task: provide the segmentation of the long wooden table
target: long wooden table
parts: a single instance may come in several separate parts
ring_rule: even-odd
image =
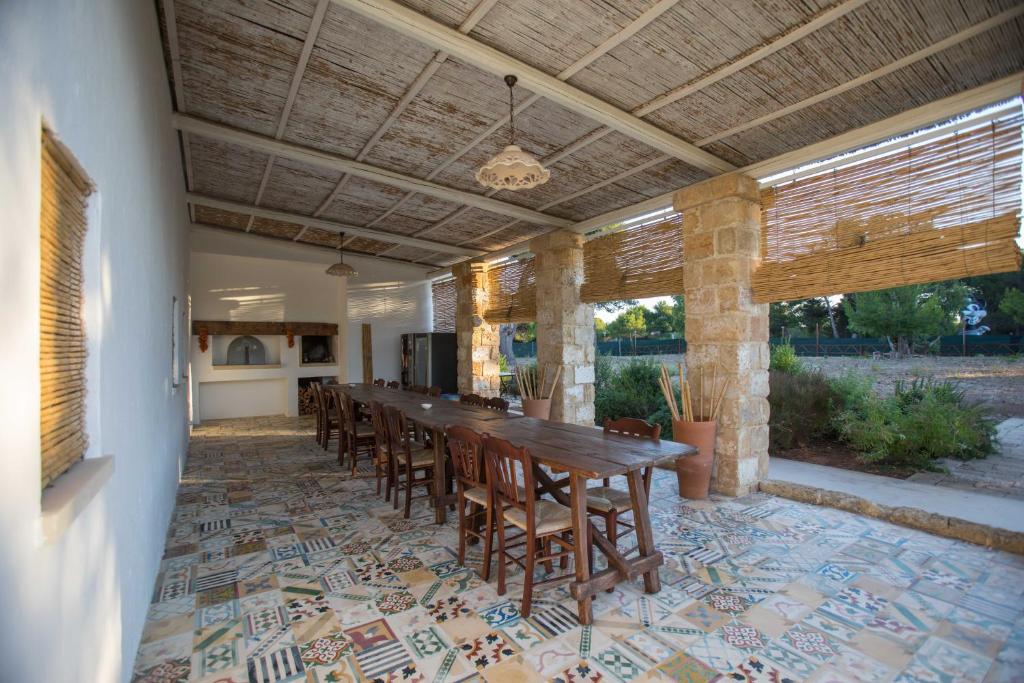
[[[445,426],[460,425],[528,447],[535,463],[569,476],[556,482],[542,469],[536,468],[534,474],[542,489],[572,510],[576,580],[570,584],[570,592],[578,602],[580,623],[588,624],[592,621],[591,603],[594,595],[623,581],[643,576],[646,593],[656,593],[661,589],[657,568],[663,564],[663,557],[654,545],[647,499],[642,473],[647,468],[696,453],[694,446],[668,441],[651,441],[604,434],[603,430],[504,413],[405,391],[362,384],[326,385],[330,391],[347,393],[356,403],[365,405],[374,400],[400,409],[421,428],[432,431],[435,457],[433,493],[436,523],[445,523],[447,507],[455,497],[445,492]],[[626,476],[633,505],[637,539],[637,556],[628,557],[594,527],[586,512],[587,480],[619,476]],[[591,576],[589,559],[591,542],[608,560],[608,568]],[[564,490],[567,479],[569,491]]]

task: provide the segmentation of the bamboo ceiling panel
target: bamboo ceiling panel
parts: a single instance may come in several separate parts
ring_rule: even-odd
[[[198,193],[250,204],[255,198],[266,163],[267,155],[244,147],[207,139],[192,134],[189,138],[189,144],[193,173],[193,189]]]
[[[636,226],[587,241],[584,245],[584,280],[580,293],[581,302],[594,303],[679,294],[683,292],[683,255],[682,214],[675,214],[669,218],[653,225]]]
[[[1024,19],[1019,19],[918,63],[802,110],[724,139],[721,143],[709,146],[708,150],[718,154],[726,149],[742,150],[742,155],[722,153],[725,158],[736,157],[734,163],[747,164],[802,147],[899,113],[906,110],[1024,70],[1024,50],[1020,47],[1024,34]]]
[[[599,59],[568,81],[624,109],[630,110],[758,47],[776,35],[806,20],[830,2],[805,3],[792,1],[768,2],[737,2],[723,3],[719,0],[704,0],[700,2],[680,2],[634,36]]]
[[[312,215],[327,195],[334,189],[341,177],[342,173],[285,158],[275,158],[270,177],[265,188],[260,205],[288,212],[306,215]],[[255,194],[249,198],[250,203],[256,199]]]
[[[497,229],[513,220],[506,216],[491,213],[480,209],[472,208],[449,221],[442,226],[431,230],[424,237],[454,244],[470,241],[487,232]]]
[[[329,7],[303,77],[284,137],[286,140],[354,158],[384,120],[433,54],[432,50],[332,3]]]
[[[475,38],[533,66],[552,74],[558,73],[626,26],[654,3],[649,0],[616,0],[612,3],[601,0],[516,0],[515,2],[501,1],[487,13],[470,35]]]
[[[708,178],[709,174],[702,170],[677,160],[669,160],[647,170],[622,179],[614,183],[618,186],[648,197],[654,197],[695,183]]]
[[[461,206],[460,204],[421,194],[415,194],[406,201],[402,205],[395,213],[399,215],[418,220],[432,222],[440,220]]]
[[[303,225],[291,222],[280,221],[257,216],[253,220],[252,226],[250,232],[260,235],[282,239],[293,240],[301,232]]]
[[[339,240],[338,233],[336,232],[313,227],[308,227],[302,235],[297,241],[315,245],[337,249],[339,245]]]
[[[391,243],[384,241],[361,237],[356,237],[345,245],[345,251],[352,251],[375,254],[395,246]]]
[[[194,207],[196,222],[209,225],[240,230],[244,230],[248,224],[249,216],[244,214],[234,212],[205,206],[199,204]]]
[[[335,198],[321,216],[326,219],[361,225],[365,225],[381,215],[405,194],[402,190],[373,181],[353,176],[348,179],[342,191]],[[319,199],[323,201],[330,192],[325,192]]]
[[[762,264],[754,276],[754,299],[761,302],[791,300],[831,294],[863,291],[1013,270],[1020,267],[1020,251],[1017,245],[1021,199],[1021,116],[1019,111],[1009,118],[986,124],[831,171],[768,188],[762,192]]]
[[[491,266],[487,272],[487,307],[482,317],[489,323],[513,323],[534,321],[536,317],[536,282],[534,257],[518,259]]]
[[[457,28],[465,19],[478,3],[480,0],[402,0],[402,4],[451,28]]]
[[[515,225],[507,228],[496,234],[481,238],[466,244],[467,246],[488,251],[495,251],[546,233],[549,228],[523,223],[518,223]]]
[[[302,0],[285,4],[261,0],[245,3],[222,0],[175,0],[185,101],[179,108],[205,118],[267,135],[273,135],[284,105],[315,5],[312,0]]]

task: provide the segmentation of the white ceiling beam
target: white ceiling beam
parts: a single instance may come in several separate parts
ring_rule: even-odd
[[[181,114],[172,114],[171,121],[175,128],[201,136],[243,146],[278,156],[288,158],[399,188],[474,207],[526,221],[554,227],[568,227],[572,221],[473,193],[447,187],[428,181],[367,164],[316,149],[302,146]]]
[[[448,54],[443,51],[437,51],[432,58],[414,80],[386,118],[364,145],[355,158],[358,161],[363,161],[372,149],[409,105],[419,94],[427,83],[448,58]],[[491,10],[498,0],[480,0],[458,28],[461,33],[468,33]],[[321,216],[341,192],[349,179],[349,174],[344,174],[336,186],[315,211],[314,216]],[[371,227],[376,225],[393,212],[410,197],[411,192],[390,209],[370,223]],[[432,179],[429,175],[428,180]]]
[[[251,214],[272,220],[306,225],[336,233],[344,233],[350,237],[361,237],[445,253],[468,257],[480,256],[486,252],[429,240],[425,240],[327,220],[230,201],[190,192],[186,194],[186,200],[195,205],[243,214]]]
[[[563,106],[686,162],[716,174],[734,170],[733,165],[633,115],[619,109],[598,98],[478,41],[390,0],[332,0],[337,4],[418,41],[449,53],[453,56],[474,66],[497,75],[515,74],[524,87]]]
[[[1011,21],[1024,14],[1024,3],[1004,11],[940,41],[877,69],[860,76],[840,85],[760,117],[751,120],[697,141],[696,145],[705,146],[739,133],[765,124],[832,98],[838,95],[900,70],[984,33],[1003,24]]]
[[[169,54],[171,62],[171,69],[174,86],[175,104],[178,111],[185,112],[186,108],[179,44],[176,22],[176,16],[174,0],[164,0],[163,7]],[[179,131],[180,141],[182,149],[186,186],[186,191],[191,191],[194,187],[194,176],[189,137],[186,132]],[[195,220],[189,205],[190,219]]]

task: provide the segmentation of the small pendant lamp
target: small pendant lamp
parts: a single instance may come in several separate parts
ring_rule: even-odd
[[[481,167],[475,174],[476,180],[483,186],[498,190],[516,190],[533,188],[548,181],[550,177],[550,171],[546,169],[531,155],[515,144],[514,109],[513,89],[517,81],[516,75],[506,75],[504,80],[509,89],[509,125],[510,135],[509,144],[498,154]]]
[[[339,242],[338,246],[339,258],[339,262],[330,266],[326,271],[326,274],[341,277],[354,277],[358,275],[357,271],[351,266],[343,262],[343,253],[342,246],[344,237],[344,233],[339,233]]]

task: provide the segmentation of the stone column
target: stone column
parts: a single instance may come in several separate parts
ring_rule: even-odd
[[[768,305],[752,303],[752,274],[760,259],[760,210],[758,184],[752,177],[729,173],[680,190],[674,197],[674,208],[684,215],[683,240],[687,354],[686,358],[691,384],[703,366],[705,381],[717,364],[719,378],[724,374],[732,380],[719,413],[713,485],[713,490],[730,495],[743,495],[757,488],[758,482],[766,476],[768,463]]]
[[[538,368],[546,367],[549,376],[561,366],[561,377],[552,397],[551,419],[572,424],[594,425],[595,338],[593,305],[581,303],[579,297],[583,276],[583,236],[569,231],[556,231],[530,240],[530,249],[535,255],[537,315],[537,352]]]
[[[462,262],[452,268],[456,284],[457,380],[459,393],[475,393],[485,397],[498,396],[500,388],[499,365],[499,325],[485,323],[483,317],[487,299],[487,265],[479,262]]]

